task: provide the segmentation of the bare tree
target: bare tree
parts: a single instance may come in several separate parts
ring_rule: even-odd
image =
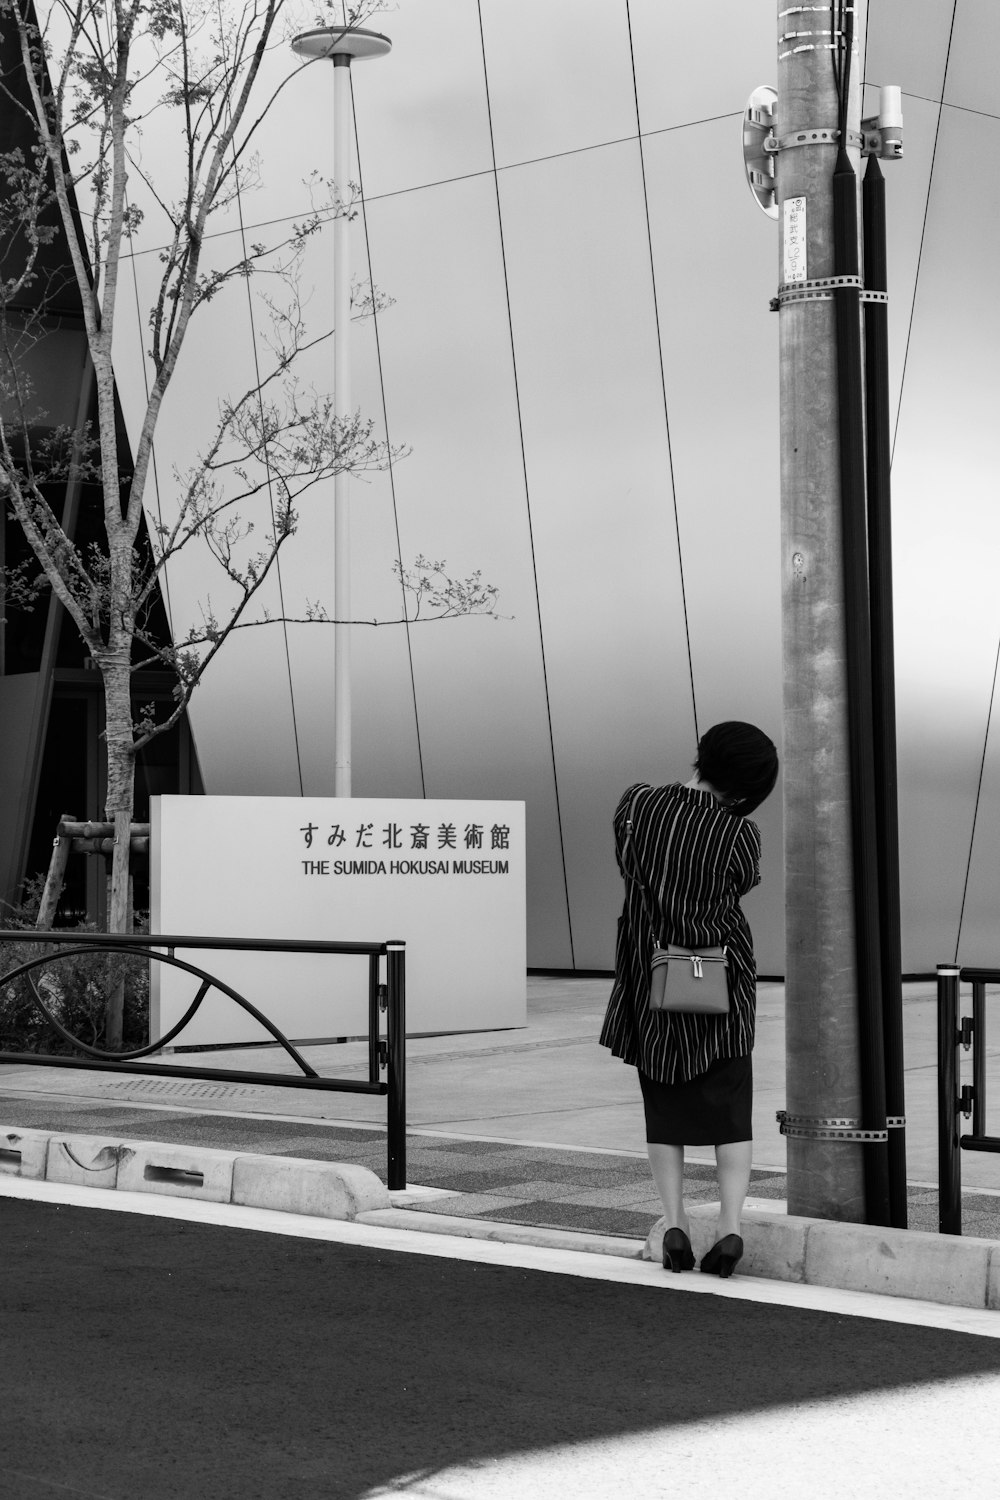
[[[176,722],[209,665],[232,632],[272,622],[260,592],[296,525],[303,496],[333,473],[383,467],[392,456],[364,417],[338,417],[329,397],[300,381],[297,364],[328,332],[309,338],[297,292],[304,244],[334,215],[355,212],[353,199],[319,180],[313,210],[220,269],[204,253],[210,219],[253,183],[255,137],[294,68],[277,85],[267,84],[266,54],[288,42],[291,0],[0,0],[0,28],[17,39],[20,68],[0,80],[5,105],[29,124],[28,144],[0,156],[0,238],[21,248],[15,264],[7,253],[0,288],[0,487],[30,546],[36,577],[22,571],[7,580],[8,599],[23,601],[39,584],[54,590],[103,677],[106,707],[107,817],[116,824],[109,930],[124,931],[127,915],[128,856],[136,751]],[[175,474],[168,522],[144,525],[144,503],[162,401],[176,373],[192,317],[231,285],[266,271],[274,280],[268,367],[252,374],[241,392],[221,400],[215,433],[187,472]],[[26,374],[25,350],[43,328],[47,304],[46,249],[57,238],[66,248],[83,314],[98,421],[38,435],[37,397]],[[127,186],[130,176],[169,224],[147,328],[153,380],[131,465],[119,451],[112,352],[122,264],[142,219]],[[150,609],[170,560],[194,544],[207,548],[222,570],[224,606],[205,601],[201,619],[172,643],[149,628]],[[405,618],[428,619],[494,611],[496,590],[477,574],[460,580],[421,556],[411,569],[396,561]],[[52,484],[72,479],[101,485],[104,539],[84,555],[65,532],[51,501]],[[163,193],[142,165],[140,130],[154,109],[174,123],[180,192]],[[154,664],[175,673],[174,704],[166,714],[133,710],[129,681],[134,670]],[[357,27],[376,6],[364,3],[334,10],[328,23]],[[270,522],[256,532],[245,510],[264,494],[271,497]],[[329,619],[320,603],[307,603],[294,618],[316,623]]]

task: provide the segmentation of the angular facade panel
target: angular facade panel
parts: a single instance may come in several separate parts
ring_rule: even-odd
[[[959,0],[955,13],[944,93],[946,103],[966,109],[994,115],[1000,114],[1000,79],[996,64],[1000,49],[1000,10],[989,0]]]
[[[693,739],[690,681],[665,429],[637,143],[627,142],[510,170],[501,175],[501,196],[529,488],[577,965],[607,966],[620,891],[609,820],[622,789],[632,780],[662,778],[677,759],[688,760]]]
[[[300,791],[286,655],[278,626],[231,638],[192,699],[191,721],[203,749],[202,765],[209,786],[218,777],[221,763],[239,791],[259,778],[271,793]],[[156,465],[147,508],[153,524],[173,525],[189,474],[215,438],[223,401],[236,401],[255,383],[258,358],[264,357],[246,283],[241,279],[195,314],[161,412],[155,442]],[[124,416],[133,450],[138,439],[151,375],[146,314],[154,302],[161,268],[154,249],[136,254],[123,273],[134,278],[134,296],[123,298],[123,317],[116,327],[115,358]],[[236,595],[219,564],[201,541],[192,541],[169,567],[164,591],[175,641],[214,609],[220,618]],[[238,233],[218,236],[206,245],[205,270],[232,264],[242,256],[242,238]],[[263,534],[272,524],[267,489],[259,497],[237,504],[234,514]],[[281,613],[280,562],[261,592],[261,600],[274,614]],[[253,729],[230,749],[225,745],[236,713]],[[222,473],[223,494],[235,494],[243,487],[237,475]],[[265,682],[267,711],[255,712]],[[244,556],[255,543],[249,537],[242,550]]]
[[[942,4],[940,0],[869,0],[866,36],[865,76],[872,84],[899,84],[906,94],[929,100],[939,100],[942,93],[954,15],[964,9],[968,0],[959,0],[954,4]]]
[[[1000,932],[1000,707],[996,698],[997,672],[995,663],[988,720],[983,729],[983,753],[980,775],[977,781],[973,815],[968,826],[968,851],[966,872],[955,930],[954,950],[944,952],[939,962],[957,961],[965,965],[996,967]]]
[[[978,216],[978,233],[963,238],[961,281],[968,287],[991,287],[987,295],[956,295],[955,227],[977,194],[977,182],[1000,169],[1000,123],[946,107],[941,125],[893,466],[897,672],[901,774],[901,831],[906,964],[923,969],[954,956],[997,651],[995,564],[1000,548],[996,487],[1000,448],[996,427],[997,377],[994,351],[1000,338],[1000,304],[992,284],[1000,246],[996,217]],[[982,946],[967,911],[962,942]]]
[[[730,119],[730,144],[724,161],[703,158],[702,168],[711,174],[732,168],[741,173],[740,122],[747,98],[758,85],[774,84],[777,70],[775,41],[778,7],[770,0],[714,0],[710,6],[685,7],[656,0],[627,0],[642,128],[646,135],[720,117]]]
[[[574,5],[538,4],[536,0],[484,0],[482,7],[484,46],[497,167],[505,167],[624,139],[636,134],[633,78],[626,7],[605,5],[599,0],[575,0]]]
[[[492,169],[489,123],[484,80],[482,45],[477,7],[464,0],[410,0],[371,18],[368,24],[392,36],[392,53],[384,59],[358,68],[355,84],[355,107],[366,194],[378,196],[488,172]]]
[[[378,320],[385,394],[392,440],[412,445],[412,451],[394,470],[402,559],[410,567],[418,553],[447,562],[449,571],[462,578],[477,570],[500,588],[499,621],[475,618],[415,624],[410,630],[414,696],[418,717],[424,792],[429,796],[492,796],[525,798],[528,805],[529,928],[533,964],[571,965],[565,891],[540,641],[536,584],[495,187],[492,175],[369,202],[367,218],[375,280],[397,300]],[[383,732],[392,729],[384,712]]]
[[[782,703],[780,549],[780,505],[774,375],[777,367],[777,319],[768,308],[776,286],[777,228],[756,207],[732,153],[733,122],[728,118],[648,137],[645,143],[646,174],[664,377],[698,726],[700,734],[718,721],[734,719],[756,723],[781,747]],[[782,972],[784,951],[781,786],[757,814],[763,838],[762,886],[750,900],[758,959],[763,973]]]

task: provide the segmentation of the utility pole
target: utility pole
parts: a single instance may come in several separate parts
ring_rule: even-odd
[[[871,1196],[871,1154],[886,1147],[864,1141],[865,1128],[885,1140],[884,1081],[880,1018],[877,1038],[866,1028],[865,1003],[880,1017],[874,856],[858,829],[874,803],[874,780],[860,740],[870,733],[871,700],[867,584],[858,598],[858,557],[864,555],[864,425],[854,432],[849,366],[858,360],[857,399],[860,403],[860,287],[842,284],[846,229],[834,206],[834,171],[857,172],[860,160],[860,69],[855,48],[846,95],[846,140],[839,138],[844,109],[834,62],[847,60],[844,6],[790,6],[779,0],[777,101],[774,120],[775,182],[779,229],[779,273],[784,709],[784,795],[787,908],[786,1003],[788,1211],[793,1214],[859,1221],[866,1219],[866,1176]],[[864,1116],[863,1068],[877,1068],[882,1089],[881,1121]],[[865,4],[857,0],[852,14],[854,39],[864,35]],[[856,185],[853,205],[853,278],[858,272]],[[867,651],[868,683],[858,693],[858,671]]]
[[[860,63],[856,38],[864,35],[865,6],[847,2],[791,5],[778,0],[778,91],[764,84],[752,91],[744,113],[743,144],[748,186],[760,208],[779,224],[780,367],[785,737],[785,844],[787,875],[786,1109],[778,1114],[788,1141],[788,1200],[791,1213],[906,1227],[907,1216],[893,652],[885,211],[879,160],[903,155],[901,89],[880,84],[878,115],[860,120]],[[861,276],[858,164],[864,156],[864,283]]]

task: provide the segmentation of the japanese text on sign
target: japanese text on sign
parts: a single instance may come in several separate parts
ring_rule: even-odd
[[[787,284],[806,281],[807,275],[806,196],[786,199],[783,205],[783,282]]]
[[[469,875],[508,875],[509,860],[501,858],[449,858],[449,854],[464,855],[471,853],[497,855],[510,851],[510,826],[504,823],[452,822],[403,824],[392,821],[378,826],[372,821],[323,825],[312,821],[299,827],[300,847],[310,857],[300,857],[302,872],[309,875]],[[415,859],[385,858],[399,852],[417,852],[427,857]],[[357,850],[362,852],[362,858],[350,858]]]

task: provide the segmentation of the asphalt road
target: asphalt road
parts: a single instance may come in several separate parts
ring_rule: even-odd
[[[997,1492],[1000,1470],[994,1437],[1000,1381],[1000,1339],[716,1295],[686,1295],[682,1277],[627,1284],[119,1211],[0,1197],[0,1494],[4,1500],[273,1500],[408,1494],[444,1500],[537,1496],[880,1496],[892,1489],[913,1496]]]

